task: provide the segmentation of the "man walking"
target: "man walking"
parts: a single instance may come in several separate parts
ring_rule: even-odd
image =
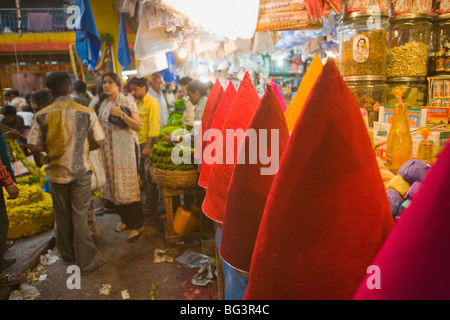
[[[46,84],[54,98],[54,102],[37,113],[34,118],[28,139],[28,144],[31,150],[39,152],[46,151],[48,158],[48,164],[45,169],[47,176],[50,181],[50,190],[52,195],[56,224],[56,244],[59,252],[65,261],[76,263],[80,268],[82,275],[88,273],[101,266],[103,262],[91,236],[87,219],[91,196],[91,170],[89,162],[89,151],[98,148],[102,145],[105,136],[94,111],[71,100],[70,95],[72,88],[70,76],[65,72],[53,72],[46,77]]]
[[[150,156],[149,158],[153,146],[157,141],[160,128],[160,106],[157,100],[148,94],[148,84],[146,78],[132,78],[129,83],[131,92],[136,100],[136,105],[138,106],[140,121],[141,119],[141,129],[138,133],[141,154],[141,158],[139,170],[139,174],[143,185],[142,202],[145,203],[145,208],[150,210],[150,213],[156,214],[159,193],[149,174]]]

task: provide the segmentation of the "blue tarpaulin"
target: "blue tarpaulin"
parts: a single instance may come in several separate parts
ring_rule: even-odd
[[[128,44],[128,42],[126,30],[124,17],[124,13],[120,13],[120,25],[119,34],[118,49],[117,58],[122,67],[122,69],[126,69],[126,68],[132,61],[132,60]]]
[[[78,29],[76,29],[76,49],[78,57],[81,59],[82,63],[86,65],[91,72],[95,67],[97,63],[100,53],[101,47],[101,43],[95,23],[89,1],[85,0],[77,0],[76,3],[80,10],[81,17],[80,21],[80,25]]]

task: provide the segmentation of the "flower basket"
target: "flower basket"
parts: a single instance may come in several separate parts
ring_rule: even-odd
[[[150,174],[152,178],[155,183],[162,187],[173,188],[183,188],[197,186],[198,180],[199,175],[197,170],[189,170],[185,171],[175,170],[164,170],[151,166],[150,167]]]

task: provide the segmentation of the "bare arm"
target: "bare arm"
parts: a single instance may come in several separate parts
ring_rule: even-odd
[[[148,157],[150,155],[151,151],[151,147],[152,143],[155,138],[153,137],[149,137],[144,147],[141,152],[142,157]]]
[[[36,152],[44,152],[45,150],[45,149],[43,145],[32,145],[28,144],[28,147],[31,151]]]
[[[132,130],[139,131],[141,127],[141,123],[140,120],[139,115],[136,111],[131,113],[131,117],[127,115],[121,110],[119,106],[114,106],[116,107],[112,108],[110,113],[114,116],[116,116],[122,119]]]

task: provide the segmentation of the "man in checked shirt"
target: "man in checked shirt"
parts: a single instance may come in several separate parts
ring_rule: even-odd
[[[6,272],[5,269],[16,261],[15,258],[4,259],[5,247],[4,245],[0,245],[0,286],[8,286],[20,284],[22,282],[26,279],[26,274],[22,273],[17,275],[13,275]],[[19,190],[15,184],[12,178],[6,168],[0,160],[0,186],[4,187],[6,190],[10,199],[16,199],[19,195]],[[9,223],[3,193],[3,188],[0,187],[0,244],[5,244],[7,238]]]

